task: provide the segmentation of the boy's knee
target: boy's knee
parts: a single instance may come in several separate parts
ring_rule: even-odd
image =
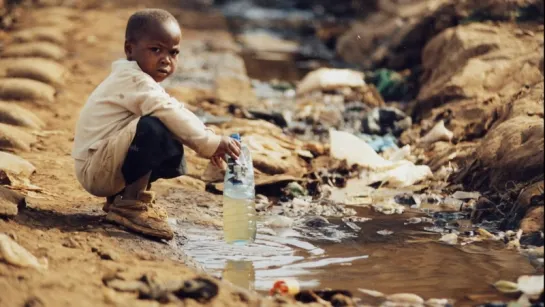
[[[137,134],[145,134],[151,137],[157,137],[169,132],[167,127],[157,118],[152,116],[142,116],[139,120],[137,127]]]

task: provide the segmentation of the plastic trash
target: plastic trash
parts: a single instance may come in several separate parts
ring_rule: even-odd
[[[349,165],[360,165],[364,170],[360,176],[361,179],[365,178],[367,183],[370,184],[377,182],[387,182],[387,186],[398,187],[408,187],[433,176],[430,167],[423,165],[416,165],[408,160],[390,161],[385,159],[377,154],[367,143],[351,133],[338,131],[330,129],[330,156],[339,160],[346,160]]]
[[[399,149],[396,143],[398,141],[397,140],[393,135],[389,134],[383,136],[377,135],[373,135],[363,134],[359,136],[370,146],[377,152],[381,152],[388,149]]]
[[[346,69],[337,69],[321,68],[311,72],[304,77],[297,87],[297,94],[301,95],[316,90],[331,90],[346,87],[361,87],[365,85],[363,73],[357,71]]]
[[[239,244],[243,245],[254,241],[256,236],[256,227],[255,192],[254,173],[251,155],[247,146],[241,142],[241,155],[236,161],[229,156],[226,157],[227,163],[227,169],[224,180],[223,205],[223,211],[224,233],[225,241],[230,244]],[[237,140],[241,141],[240,134],[234,134],[230,136]]]
[[[398,136],[404,131],[411,127],[412,123],[412,119],[399,109],[392,107],[383,107],[379,108],[375,108],[366,114],[362,121],[362,131],[369,134],[375,134],[382,135],[391,134]]]
[[[270,295],[280,294],[283,295],[287,294],[292,295],[294,295],[300,292],[300,285],[298,281],[294,279],[290,278],[286,278],[284,279],[276,280],[273,285],[273,286],[270,290]]]
[[[453,136],[453,132],[452,132],[445,127],[444,122],[445,121],[441,120],[423,137],[420,140],[420,142],[426,144],[430,144],[434,143],[438,141],[445,141],[449,142],[452,140]]]

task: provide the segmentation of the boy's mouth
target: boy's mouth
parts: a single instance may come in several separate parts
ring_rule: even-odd
[[[165,68],[160,68],[156,70],[161,74],[165,74],[165,75],[169,74],[169,70]]]

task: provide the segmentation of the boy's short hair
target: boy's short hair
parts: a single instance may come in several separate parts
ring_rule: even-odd
[[[138,40],[147,31],[149,26],[155,23],[163,23],[167,21],[172,21],[178,23],[176,19],[172,14],[165,10],[161,9],[145,9],[132,14],[127,23],[125,38],[128,41],[134,42]]]

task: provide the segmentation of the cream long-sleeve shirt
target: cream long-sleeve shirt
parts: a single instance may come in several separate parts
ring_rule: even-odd
[[[221,138],[205,127],[202,121],[175,99],[168,94],[153,78],[142,71],[136,62],[123,59],[113,62],[111,73],[94,91],[89,97],[81,112],[77,123],[72,153],[72,157],[77,160],[85,160],[88,155],[89,149],[97,148],[102,141],[114,135],[136,118],[147,115],[151,115],[160,119],[176,138],[183,144],[194,150],[203,157],[211,157],[219,145]]]

